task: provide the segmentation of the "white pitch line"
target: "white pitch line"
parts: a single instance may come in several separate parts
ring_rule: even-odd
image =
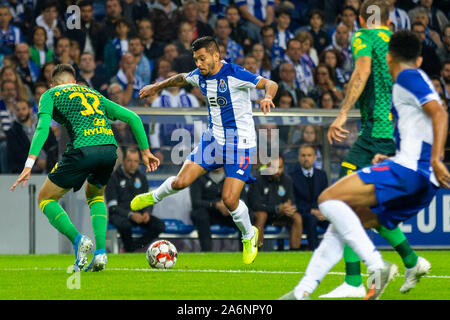
[[[275,271],[253,270],[228,270],[206,269],[172,269],[168,270],[164,269],[137,268],[136,268],[106,268],[105,271],[121,271],[144,272],[176,272],[209,273],[242,273],[265,274],[302,274],[305,272],[285,271]],[[66,271],[67,268],[36,268],[0,268],[0,272],[3,271]],[[450,276],[444,275],[427,275],[426,278],[450,279]],[[330,272],[327,274],[333,275],[337,275],[341,276],[346,274],[343,272]],[[395,277],[403,277],[404,275],[399,274]],[[362,274],[362,276],[368,276],[368,274]]]

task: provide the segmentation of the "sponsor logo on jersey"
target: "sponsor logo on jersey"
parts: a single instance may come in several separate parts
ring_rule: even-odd
[[[98,128],[90,129],[85,129],[84,132],[84,136],[96,135],[101,134],[109,135],[113,135],[113,133],[112,129],[107,129],[103,127],[96,127]]]
[[[243,175],[244,173],[245,172],[241,169],[240,169],[235,172],[238,174]]]

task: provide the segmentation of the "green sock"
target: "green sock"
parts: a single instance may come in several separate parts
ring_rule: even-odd
[[[346,269],[345,282],[350,285],[357,287],[361,285],[362,283],[361,269],[360,260],[359,256],[347,245],[344,248],[344,260],[346,264]]]
[[[401,257],[406,268],[412,268],[417,264],[418,256],[412,249],[409,244],[405,236],[398,226],[394,230],[390,230],[382,226],[376,228],[380,235],[390,243],[394,249],[398,252]]]
[[[43,199],[39,204],[39,206],[44,213],[47,217],[51,225],[56,228],[59,232],[63,234],[73,243],[75,239],[79,234],[78,230],[75,228],[67,214],[57,201],[53,199]]]
[[[105,249],[106,234],[107,228],[107,210],[105,205],[103,196],[98,196],[93,198],[87,199],[88,204],[90,208],[91,218],[92,224],[95,240],[95,244],[96,250]]]

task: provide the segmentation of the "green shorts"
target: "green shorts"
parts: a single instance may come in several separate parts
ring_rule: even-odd
[[[91,184],[99,188],[101,188],[106,185],[112,173],[117,159],[116,146],[112,145],[98,145],[78,148],[67,151],[63,154],[62,158],[54,167],[48,176],[49,180],[58,186],[65,189],[69,189],[73,188],[76,193],[83,185],[86,179]]]
[[[378,153],[384,154],[390,156],[394,155],[396,151],[396,147],[395,143],[393,139],[373,138],[363,136],[359,136],[358,138],[347,154],[342,163],[339,175],[340,178],[350,174],[357,170],[371,165],[373,157]]]

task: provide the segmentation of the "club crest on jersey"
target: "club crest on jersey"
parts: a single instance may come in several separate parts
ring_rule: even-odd
[[[222,78],[219,83],[218,90],[219,92],[223,93],[227,91],[227,89],[228,89],[226,84],[224,80]]]

